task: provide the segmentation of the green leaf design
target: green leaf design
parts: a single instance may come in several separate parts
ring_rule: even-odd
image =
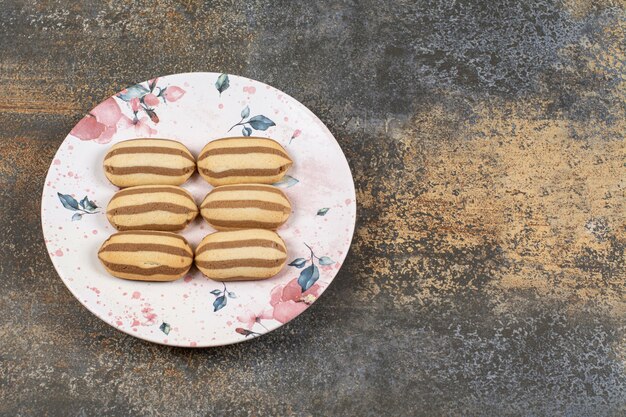
[[[92,211],[98,208],[93,201],[90,201],[86,195],[80,202],[80,207],[88,211]]]
[[[128,87],[124,93],[120,93],[116,96],[127,102],[134,98],[138,98],[142,97],[150,92],[150,90],[141,84],[137,84],[132,86]]]
[[[231,291],[227,292],[228,297],[233,299],[237,298],[236,294],[233,292],[229,292]]]
[[[326,256],[322,256],[319,260],[320,265],[331,265],[335,263],[330,257]]]
[[[319,268],[313,264],[303,270],[300,275],[298,279],[298,283],[300,286],[303,292],[311,288],[315,282],[319,279]]]
[[[164,322],[160,325],[159,329],[163,332],[163,333],[167,335],[169,334],[171,330],[171,326],[168,323]]]
[[[79,210],[79,205],[77,201],[71,195],[63,194],[57,192],[57,194],[63,206],[67,209],[74,211]]]
[[[287,265],[292,266],[294,266],[299,269],[304,267],[307,261],[306,259],[302,258],[297,258]]]
[[[241,118],[244,119],[248,117],[250,113],[250,110],[249,106],[246,106],[241,112]]]
[[[74,213],[74,214],[71,219],[71,221],[78,221],[82,219],[83,214],[81,213]]]
[[[215,83],[215,86],[221,96],[222,92],[229,88],[229,79],[228,75],[224,73],[220,75]]]
[[[216,312],[223,308],[227,305],[227,300],[226,296],[222,295],[222,296],[217,297],[213,303],[214,311],[215,312]]]
[[[331,208],[322,208],[318,210],[317,215],[320,216],[324,216],[330,209]]]
[[[216,296],[220,295],[222,292],[221,290],[217,289],[213,290],[212,289],[211,294],[212,294]]]
[[[264,131],[268,129],[269,127],[274,126],[275,126],[275,123],[270,119],[265,116],[261,115],[251,117],[247,122],[253,129],[258,130]]]
[[[243,127],[242,130],[242,135],[246,137],[249,137],[251,135],[252,131],[252,129],[247,127]]]
[[[271,185],[273,185],[280,188],[288,188],[293,186],[299,182],[297,179],[289,175],[285,175],[282,180],[273,184]]]

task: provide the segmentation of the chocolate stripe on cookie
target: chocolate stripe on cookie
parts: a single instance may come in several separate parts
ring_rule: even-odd
[[[284,194],[281,190],[269,185],[257,184],[246,184],[242,185],[224,185],[216,188],[210,193],[214,194],[222,192],[233,191],[257,191],[268,192],[284,196]]]
[[[145,174],[152,174],[166,176],[183,176],[193,171],[195,166],[179,168],[167,168],[155,166],[132,166],[124,167],[105,165],[105,171],[113,175]]]
[[[196,265],[203,268],[212,269],[228,269],[240,267],[248,267],[271,268],[279,266],[283,263],[283,259],[268,259],[246,258],[241,259],[234,259],[215,261],[206,261],[196,260]]]
[[[205,168],[200,168],[200,172],[205,175],[214,178],[241,177],[256,177],[271,176],[278,175],[286,170],[286,166],[285,165],[276,168],[256,169],[231,169],[219,172],[215,172]]]
[[[104,161],[106,161],[116,155],[129,154],[153,154],[174,155],[182,157],[186,159],[195,163],[193,156],[183,150],[169,147],[151,146],[130,146],[126,147],[120,147],[109,151]]]
[[[130,231],[139,231],[149,229],[156,229],[164,231],[174,232],[182,230],[187,224],[187,222],[184,222],[176,224],[151,223],[147,224],[131,225],[119,225],[119,230]]]
[[[180,188],[176,187],[171,187],[148,186],[144,187],[130,188],[118,191],[114,196],[111,201],[112,201],[119,197],[133,195],[141,194],[158,193],[170,193],[180,195],[189,198],[189,194],[184,190]]]
[[[191,254],[183,248],[164,244],[146,243],[109,243],[102,248],[98,253],[115,252],[156,252],[181,256],[186,257],[191,257]]]
[[[199,156],[198,160],[201,160],[205,158],[210,156],[223,155],[234,155],[251,154],[255,153],[260,154],[267,154],[276,155],[284,158],[290,160],[289,156],[284,152],[282,150],[270,147],[260,146],[245,146],[243,147],[226,147],[209,149],[204,152]]]
[[[158,236],[162,236],[175,238],[181,240],[186,244],[188,243],[185,238],[177,234],[166,232],[156,231],[144,230],[139,231],[122,231],[118,232],[110,238],[116,237],[114,236],[133,235]]]
[[[217,249],[227,249],[245,247],[253,247],[272,248],[284,253],[287,253],[284,247],[276,242],[272,240],[264,239],[248,239],[246,240],[220,241],[216,242],[209,242],[197,248],[196,253],[199,254],[206,250]]]
[[[267,210],[279,211],[282,212],[286,210],[290,210],[290,207],[277,203],[259,200],[218,200],[216,201],[210,201],[205,203],[200,207],[203,209],[237,208],[257,208]]]
[[[156,202],[149,203],[125,206],[121,206],[107,211],[107,214],[114,215],[127,215],[140,214],[155,211],[164,211],[176,214],[187,214],[192,210],[185,206],[172,203]]]
[[[206,219],[210,224],[216,227],[228,228],[239,229],[275,229],[283,223],[281,222],[265,222],[249,220],[230,220],[212,219]]]
[[[184,267],[178,267],[162,266],[164,265],[148,268],[144,268],[134,265],[113,263],[101,260],[101,261],[106,267],[112,271],[122,273],[132,274],[140,276],[163,275],[169,275],[176,276],[184,273],[189,270],[190,266]]]

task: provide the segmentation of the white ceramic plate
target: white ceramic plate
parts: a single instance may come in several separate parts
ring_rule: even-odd
[[[353,180],[343,152],[330,132],[314,114],[293,98],[266,84],[238,76],[213,73],[187,73],[167,76],[132,86],[99,104],[75,126],[59,148],[49,169],[42,195],[42,224],[46,245],[55,268],[70,291],[89,311],[119,330],[148,341],[175,346],[202,347],[223,345],[247,340],[275,329],[299,315],[321,295],[333,280],[347,255],[355,224],[356,204]],[[104,210],[117,189],[106,180],[102,167],[103,157],[112,144],[124,140],[141,137],[169,138],[182,142],[196,155],[206,143],[216,138],[243,135],[272,137],[284,146],[295,162],[287,178],[280,183],[293,205],[292,217],[278,231],[287,244],[289,263],[276,277],[263,281],[222,283],[207,279],[194,267],[184,278],[174,282],[156,283],[121,280],[110,276],[97,259],[97,251],[104,240],[116,230],[108,223]],[[182,233],[194,248],[204,236],[214,230],[199,217]],[[196,174],[182,186],[189,190],[199,204],[211,187]]]

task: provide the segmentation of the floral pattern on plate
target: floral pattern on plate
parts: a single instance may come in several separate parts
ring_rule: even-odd
[[[157,78],[126,88],[95,107],[73,128],[60,147],[48,171],[42,198],[42,222],[46,244],[53,263],[63,281],[78,300],[94,314],[117,329],[145,340],[168,345],[195,347],[216,346],[248,340],[278,328],[303,312],[322,295],[339,270],[349,249],[355,224],[356,208],[353,180],[345,157],[332,135],[319,119],[295,99],[263,83],[229,74],[207,73],[186,73]],[[283,187],[293,206],[291,218],[277,230],[287,245],[289,264],[276,277],[261,281],[223,283],[209,280],[194,267],[182,280],[160,283],[121,280],[110,276],[98,262],[96,254],[101,244],[114,231],[101,207],[105,206],[117,189],[107,181],[102,170],[102,159],[111,145],[120,141],[141,137],[160,137],[181,141],[196,155],[208,141],[222,137],[254,135],[274,138],[285,147],[294,161],[293,169],[275,186]],[[199,217],[182,233],[194,248],[205,235],[215,231]],[[211,186],[195,174],[184,186],[199,203],[210,190]]]

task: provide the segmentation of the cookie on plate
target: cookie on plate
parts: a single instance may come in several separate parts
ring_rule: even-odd
[[[204,275],[211,279],[221,281],[248,280],[257,280],[266,279],[278,274],[286,262],[286,245],[279,235],[272,231],[263,229],[246,229],[233,231],[219,231],[205,237],[198,246],[196,250],[195,264]]]
[[[106,176],[112,184],[121,188],[140,185],[181,185],[195,172],[195,159],[188,149],[182,144],[173,140],[161,139],[134,139],[120,142],[112,146],[106,155],[104,161],[104,170]]]
[[[98,258],[109,273],[115,277],[132,280],[151,281],[172,281],[180,278],[188,272],[193,262],[193,251],[184,237],[171,232],[149,231],[126,231],[116,233],[109,237],[103,244],[98,253]]]
[[[212,185],[217,186],[231,184],[252,183],[271,184],[279,181],[293,164],[292,160],[282,146],[277,142],[271,139],[254,137],[234,137],[215,140],[207,144],[200,153],[197,162],[200,175]]]
[[[250,228],[276,229],[287,221],[291,212],[291,204],[281,189],[270,185],[260,184],[241,184],[237,185],[225,185],[214,188],[205,198],[200,207],[202,216],[210,225],[219,230]]]
[[[176,231],[184,229],[198,214],[198,209],[193,198],[189,192],[182,188],[176,186],[160,185],[147,185],[126,188],[119,191],[113,196],[108,205],[106,214],[109,221],[117,230],[143,230]]]

